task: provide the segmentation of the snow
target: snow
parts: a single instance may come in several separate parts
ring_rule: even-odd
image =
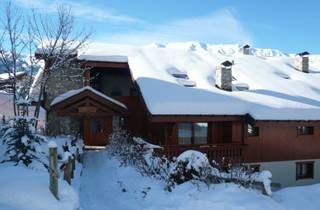
[[[128,58],[125,56],[115,56],[117,55],[109,56],[90,56],[90,55],[82,57],[80,54],[79,59],[81,60],[98,61],[116,62],[128,62]]]
[[[57,148],[57,146],[56,142],[51,140],[48,144],[48,148]]]
[[[146,141],[141,138],[137,137],[133,137],[133,141],[136,143],[144,146],[144,148],[153,149],[162,149],[162,147],[158,145],[152,144]]]
[[[110,97],[109,97],[102,93],[96,90],[89,86],[85,86],[85,87],[79,89],[73,90],[71,90],[65,93],[58,96],[52,101],[50,105],[52,106],[61,102],[71,97],[87,90],[88,90],[106,99],[111,102],[120,106],[126,109],[128,108],[122,103]]]
[[[182,153],[177,157],[177,161],[188,162],[187,169],[191,169],[192,166],[196,171],[199,171],[201,167],[202,167],[205,165],[209,165],[209,162],[205,154],[202,153],[198,151],[192,150],[188,150]]]
[[[250,48],[250,55],[241,55],[239,45],[215,45],[194,42],[155,44],[143,46],[137,46],[95,43],[91,44],[78,55],[78,59],[112,61],[112,56],[127,56],[133,78],[137,81],[148,109],[154,115],[244,115],[248,113],[258,120],[320,120],[320,90],[318,86],[320,79],[320,64],[318,56],[310,56],[310,73],[305,73],[295,70],[293,66],[293,57],[274,49],[264,49]],[[232,92],[224,91],[215,87],[215,67],[227,60],[234,62],[232,69],[233,75],[239,84],[247,84],[248,90],[238,91],[235,85]],[[195,87],[186,87],[177,80],[168,69],[175,69],[187,74],[188,78],[196,83]]]
[[[89,210],[103,209],[104,210],[138,210],[161,210],[165,209],[176,210],[207,210],[211,209],[220,210],[262,210],[266,209],[279,210],[319,210],[320,202],[318,198],[320,191],[320,184],[310,186],[286,188],[274,193],[272,197],[262,195],[259,191],[252,189],[246,189],[234,184],[217,184],[209,186],[199,183],[187,182],[175,187],[172,192],[164,191],[164,182],[149,177],[143,176],[132,167],[128,167],[120,166],[120,162],[105,151],[90,151],[85,153],[84,160],[84,166],[81,179],[80,194],[80,205],[82,209]],[[268,177],[266,173],[264,177]]]
[[[20,166],[15,166],[9,162],[0,164],[0,209],[11,210],[44,210],[42,209],[51,210],[74,210],[79,209],[79,179],[82,167],[78,162],[76,165],[75,176],[70,187],[62,178],[64,178],[60,172],[59,187],[59,196],[60,200],[56,200],[49,190],[49,177],[48,170],[42,166],[43,167],[34,167],[34,164],[30,167]],[[67,142],[71,153],[75,153],[77,147],[82,154],[83,143],[80,141],[75,142],[74,146],[71,146],[71,139],[67,136],[59,136],[57,137],[46,137],[49,143],[45,143],[38,148],[39,149],[46,153],[46,154],[42,156],[42,162],[48,162],[48,146],[58,146],[58,156],[63,156],[62,146]],[[0,162],[4,159],[5,148],[4,144],[0,144]],[[63,163],[61,160],[58,160],[59,165]]]
[[[78,208],[78,197],[75,191],[64,181],[60,180],[59,182],[60,200],[56,200],[49,190],[49,179],[48,172],[39,171],[25,168],[21,167],[16,167],[12,166],[10,167],[0,167],[0,209],[13,210],[56,210],[60,209],[69,210],[74,210]]]
[[[264,189],[266,190],[267,195],[272,195],[271,186],[270,188],[271,184],[271,181],[272,175],[270,171],[265,170],[261,172],[257,178],[257,180],[261,181],[264,185]]]
[[[1,73],[0,76],[0,81],[3,80],[8,80],[9,78],[9,74],[7,73]],[[17,72],[16,73],[17,78],[18,77],[26,74],[27,73],[23,71],[19,71]],[[10,77],[13,77],[13,74],[10,74]]]

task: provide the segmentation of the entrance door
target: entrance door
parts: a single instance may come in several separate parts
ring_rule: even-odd
[[[109,135],[112,131],[112,122],[111,117],[107,117],[105,118],[90,118],[85,120],[87,125],[86,127],[85,125],[85,133],[87,133],[87,135],[85,135],[85,145],[90,146],[104,146],[108,144],[108,137]]]

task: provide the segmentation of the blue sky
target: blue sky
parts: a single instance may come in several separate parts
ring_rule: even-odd
[[[41,8],[49,14],[53,12],[57,4],[67,4],[72,6],[77,22],[83,26],[93,29],[94,33],[92,40],[97,41],[133,44],[143,44],[153,42],[195,41],[220,44],[249,43],[256,47],[280,49],[285,52],[297,52],[305,50],[320,54],[320,0],[307,0],[303,1],[295,0],[182,0],[115,0],[111,1],[101,0],[12,0],[24,9],[35,8]]]

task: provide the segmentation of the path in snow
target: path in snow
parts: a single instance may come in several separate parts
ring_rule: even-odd
[[[98,210],[107,209],[108,203],[106,199],[106,193],[109,193],[104,183],[106,178],[103,176],[106,172],[102,166],[102,162],[107,160],[106,153],[102,151],[86,151],[84,154],[83,168],[82,175],[80,181],[81,182],[80,187],[80,205],[82,210]],[[106,208],[101,208],[104,206]]]

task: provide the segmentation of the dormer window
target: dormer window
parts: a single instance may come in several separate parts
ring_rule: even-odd
[[[188,74],[187,76],[187,72],[180,70],[174,67],[170,67],[172,68],[168,68],[167,71],[170,74],[174,77],[180,79],[189,79]]]
[[[314,128],[311,126],[299,126],[297,129],[298,136],[299,135],[313,135],[314,131]]]
[[[259,136],[259,127],[253,126],[249,124],[247,126],[247,132],[249,137],[255,136]]]

